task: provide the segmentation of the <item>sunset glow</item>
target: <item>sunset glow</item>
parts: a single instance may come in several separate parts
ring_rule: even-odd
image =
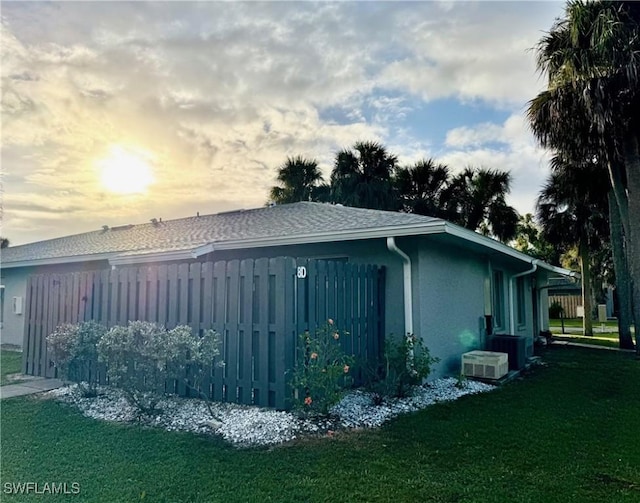
[[[145,193],[150,185],[154,182],[153,172],[148,162],[143,155],[120,147],[113,147],[108,156],[98,162],[98,166],[100,171],[100,179],[104,188],[111,192],[118,194],[136,194]]]

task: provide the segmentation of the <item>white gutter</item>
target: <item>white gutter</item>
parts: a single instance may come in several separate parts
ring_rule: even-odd
[[[399,249],[395,242],[395,237],[387,237],[387,248],[401,257],[403,264],[403,276],[404,298],[404,309],[405,331],[406,334],[414,334],[412,307],[413,307],[412,294],[411,258],[406,253]]]
[[[514,287],[515,279],[524,276],[534,273],[538,267],[539,260],[535,259],[531,262],[532,265],[531,269],[525,271],[511,276],[509,283],[509,294],[510,328],[512,335],[515,335],[515,313],[514,304],[515,306],[514,291],[513,293]]]
[[[54,265],[75,263],[93,261],[109,260],[114,257],[117,256],[118,252],[113,252],[111,253],[81,255],[61,257],[54,257],[42,259],[33,259],[10,262],[2,261],[1,265],[3,269],[26,267],[33,267]]]

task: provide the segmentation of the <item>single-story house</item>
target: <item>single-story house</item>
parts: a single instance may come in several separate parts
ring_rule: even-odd
[[[580,279],[568,278],[551,278],[548,293],[550,306],[555,303],[561,306],[563,310],[563,317],[568,318],[581,318],[584,314],[582,294],[582,284]],[[603,285],[604,300],[605,312],[608,319],[617,316],[617,297],[615,288],[610,285]],[[595,306],[603,304],[596,302]]]
[[[155,219],[148,223],[104,228],[89,232],[2,249],[1,279],[2,289],[2,342],[21,345],[25,334],[26,290],[28,277],[33,274],[96,270],[110,270],[132,265],[211,261],[282,256],[343,261],[356,264],[375,264],[385,268],[384,297],[384,330],[386,334],[413,333],[422,338],[434,357],[440,358],[434,376],[459,373],[461,354],[474,349],[486,349],[488,332],[525,337],[527,355],[532,355],[534,339],[540,331],[548,329],[548,284],[553,277],[571,275],[569,271],[544,263],[499,242],[441,219],[418,215],[357,208],[322,203],[300,202],[296,203],[169,220]]]

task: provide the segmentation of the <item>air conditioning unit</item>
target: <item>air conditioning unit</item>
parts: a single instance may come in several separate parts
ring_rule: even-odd
[[[490,379],[499,379],[508,373],[508,354],[506,353],[483,351],[475,350],[462,355],[462,372],[465,376],[472,377],[476,377]]]

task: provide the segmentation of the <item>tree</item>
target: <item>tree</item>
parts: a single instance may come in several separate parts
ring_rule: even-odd
[[[401,211],[435,217],[443,216],[443,195],[450,181],[450,172],[448,166],[438,163],[432,159],[417,161],[413,166],[398,168],[393,178],[393,182],[399,201]]]
[[[512,240],[516,234],[519,215],[515,209],[507,204],[505,199],[510,190],[511,177],[508,172],[484,168],[474,168],[468,167],[463,172],[452,178],[441,198],[443,213],[444,218],[472,230],[477,230],[486,235],[491,235],[503,241]]]
[[[549,77],[547,88],[530,103],[528,113],[532,128],[542,145],[568,152],[585,151],[585,143],[595,146],[600,157],[607,162],[608,177],[616,202],[625,239],[625,248],[632,284],[632,302],[636,331],[636,349],[640,355],[640,331],[638,325],[640,318],[640,4],[633,2],[588,2],[573,0],[567,3],[565,17],[556,21],[548,34],[542,38],[537,48],[538,68]]]
[[[0,249],[3,249],[9,247],[10,243],[10,242],[8,238],[0,237]]]
[[[552,159],[552,173],[537,199],[537,215],[542,226],[544,238],[565,250],[577,246],[582,279],[582,294],[584,311],[583,324],[585,335],[593,335],[592,319],[593,313],[593,296],[591,254],[599,245],[601,240],[609,235],[606,194],[598,191],[601,186],[607,183],[606,172],[596,162],[588,161],[580,163],[557,154]]]
[[[333,170],[331,176],[331,201],[351,206],[384,210],[397,210],[399,205],[394,193],[392,182],[392,175],[396,168],[397,158],[388,152],[385,147],[376,142],[356,142],[352,149],[343,150],[337,153]]]
[[[323,183],[323,178],[317,163],[315,160],[310,160],[304,159],[301,155],[296,157],[288,157],[286,161],[278,170],[277,180],[281,184],[272,188],[270,192],[270,197],[272,201],[278,204],[292,203],[302,201],[325,201],[328,199],[329,189],[327,185]]]
[[[536,223],[533,214],[529,213],[520,217],[517,226],[517,231],[515,239],[512,246],[516,249],[531,256],[544,261],[550,264],[556,265],[560,265],[560,252],[559,248],[554,246],[544,238],[541,226]]]

